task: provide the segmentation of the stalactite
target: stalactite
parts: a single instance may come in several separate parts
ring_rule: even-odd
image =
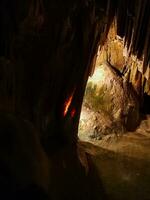
[[[123,1],[119,0],[117,3],[116,22],[117,20],[117,34],[123,38],[124,36],[124,44],[125,48],[127,47],[129,53],[129,57],[126,65],[130,65],[131,69],[130,80],[133,84],[134,86],[134,75],[133,75],[135,70],[133,69],[132,68],[138,68],[143,77],[145,73],[150,59],[150,27],[150,18],[149,13],[150,5],[150,1],[146,0],[144,1],[140,0],[136,1],[135,0],[129,1]],[[137,60],[136,65],[130,63],[134,62],[133,56],[135,56]],[[144,81],[141,82],[141,87],[143,87]]]

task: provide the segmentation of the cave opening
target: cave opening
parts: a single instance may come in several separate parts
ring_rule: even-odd
[[[85,91],[82,107],[79,126],[78,133],[80,139],[87,141],[97,140],[101,140],[106,137],[113,135],[117,136],[122,135],[125,133],[134,131],[140,124],[141,116],[144,110],[146,104],[141,102],[139,94],[131,80],[132,76],[128,68],[129,63],[128,62],[129,59],[126,47],[124,44],[124,38],[117,35],[117,25],[115,19],[111,25],[105,42],[103,46],[98,48],[97,56],[95,64],[88,79]]]

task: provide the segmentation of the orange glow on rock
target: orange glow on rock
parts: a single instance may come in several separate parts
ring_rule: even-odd
[[[71,112],[71,117],[73,118],[74,117],[76,112],[75,108],[73,108]]]
[[[65,101],[64,106],[64,110],[63,114],[65,117],[67,113],[71,104],[73,98],[73,94]]]

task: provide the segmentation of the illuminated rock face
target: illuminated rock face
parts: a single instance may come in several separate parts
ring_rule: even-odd
[[[85,96],[81,117],[80,128],[81,132],[88,132],[89,136],[93,138],[101,139],[102,136],[107,134],[124,132],[126,130],[133,130],[138,125],[139,119],[139,106],[137,98],[133,90],[130,85],[126,82],[125,78],[122,78],[120,74],[107,63],[103,63],[103,65],[97,67],[93,76],[89,80],[86,91]]]

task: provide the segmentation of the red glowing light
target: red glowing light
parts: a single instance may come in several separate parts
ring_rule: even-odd
[[[65,117],[67,113],[71,104],[73,98],[73,94],[65,101],[64,106],[64,110],[63,114]]]
[[[74,117],[76,112],[75,108],[73,108],[71,112],[71,117],[73,118]]]

